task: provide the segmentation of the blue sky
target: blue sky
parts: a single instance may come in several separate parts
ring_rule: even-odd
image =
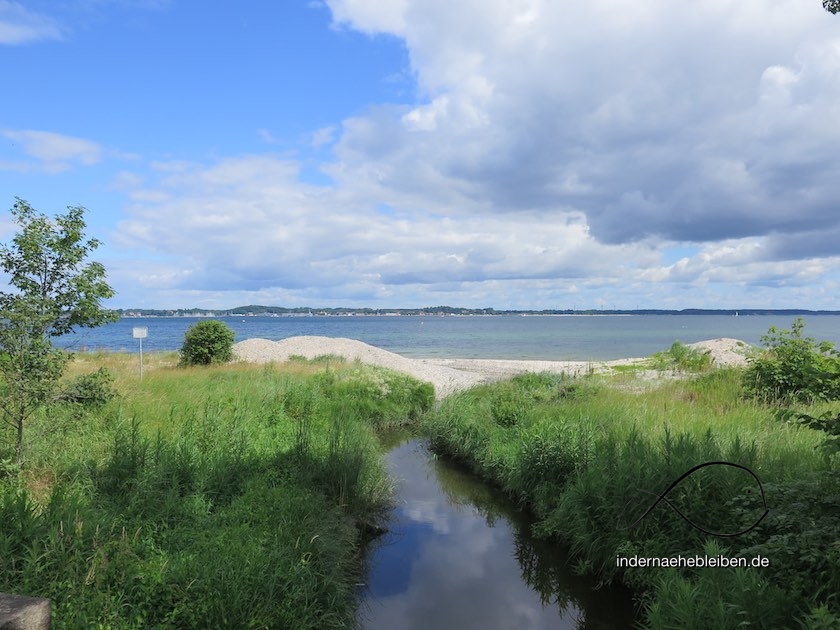
[[[441,304],[499,308],[688,307],[840,308],[840,201],[840,17],[825,12],[818,0],[708,0],[702,3],[527,0],[344,0],[229,3],[168,0],[0,0],[0,191],[5,196],[0,235],[6,242],[15,230],[8,213],[17,195],[48,215],[75,204],[86,206],[90,233],[106,243],[96,253],[118,293],[111,307],[231,307],[242,304],[407,307]]]

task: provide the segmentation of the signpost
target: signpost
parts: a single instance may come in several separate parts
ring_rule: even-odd
[[[138,339],[139,341],[140,372],[140,380],[142,380],[143,372],[143,361],[142,340],[148,336],[148,331],[147,327],[133,327],[133,338]]]

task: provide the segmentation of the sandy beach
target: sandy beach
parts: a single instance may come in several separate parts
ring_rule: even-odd
[[[411,359],[353,339],[312,336],[297,336],[276,342],[264,339],[250,339],[234,344],[234,355],[238,360],[258,363],[285,362],[295,355],[310,359],[326,355],[337,355],[349,361],[355,360],[405,373],[432,384],[439,400],[453,393],[467,389],[478,384],[502,380],[524,372],[550,372],[577,375],[588,373],[606,373],[616,366],[639,364],[646,358],[629,358],[600,362],[572,361],[466,359]],[[729,338],[720,338],[686,345],[711,353],[715,366],[744,365],[750,346],[743,341]]]

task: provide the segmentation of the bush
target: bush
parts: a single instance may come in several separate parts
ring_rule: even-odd
[[[59,396],[59,400],[75,403],[94,408],[100,408],[115,397],[117,393],[113,385],[114,378],[106,368],[102,367],[95,372],[79,376],[73,379]]]
[[[766,349],[762,354],[749,360],[750,364],[744,375],[744,387],[750,395],[772,402],[811,402],[815,400],[832,400],[840,398],[840,357],[831,342],[825,341],[817,343],[812,337],[803,337],[804,319],[798,317],[794,322],[791,330],[779,330],[773,326],[761,340]]]
[[[234,340],[234,332],[223,322],[216,320],[209,320],[200,322],[192,326],[187,330],[180,353],[180,365],[208,365],[214,363],[221,363],[229,361],[233,358],[232,348]]]
[[[739,543],[749,545],[739,552],[744,557],[765,557],[771,560],[772,571],[766,575],[769,581],[797,598],[799,602],[813,606],[826,605],[833,615],[840,614],[840,602],[836,596],[840,591],[840,476],[835,472],[825,471],[802,475],[797,479],[766,483],[764,487],[771,509],[759,528],[742,537]],[[754,495],[741,498],[733,507],[751,513],[760,508],[760,498]]]
[[[823,412],[820,416],[815,416],[802,412],[786,409],[777,413],[777,417],[782,420],[791,423],[796,423],[811,429],[823,431],[829,435],[818,447],[823,450],[826,454],[830,456],[836,453],[840,453],[840,413],[829,411]]]

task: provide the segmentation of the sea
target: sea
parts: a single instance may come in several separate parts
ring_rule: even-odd
[[[553,360],[607,360],[630,357],[644,357],[666,349],[675,341],[687,343],[723,337],[735,338],[757,346],[771,327],[790,329],[795,317],[787,315],[714,315],[645,314],[637,315],[383,316],[233,316],[216,318],[227,324],[235,332],[235,342],[255,337],[274,340],[303,335],[352,338],[411,358],[455,358]],[[138,352],[141,343],[144,352],[179,350],[188,327],[208,318],[188,317],[130,317],[93,329],[85,329],[58,339],[56,345],[75,351]],[[840,346],[840,315],[814,314],[805,317],[804,334],[819,341],[828,340]],[[145,329],[146,337],[140,340],[134,337],[135,329]]]

